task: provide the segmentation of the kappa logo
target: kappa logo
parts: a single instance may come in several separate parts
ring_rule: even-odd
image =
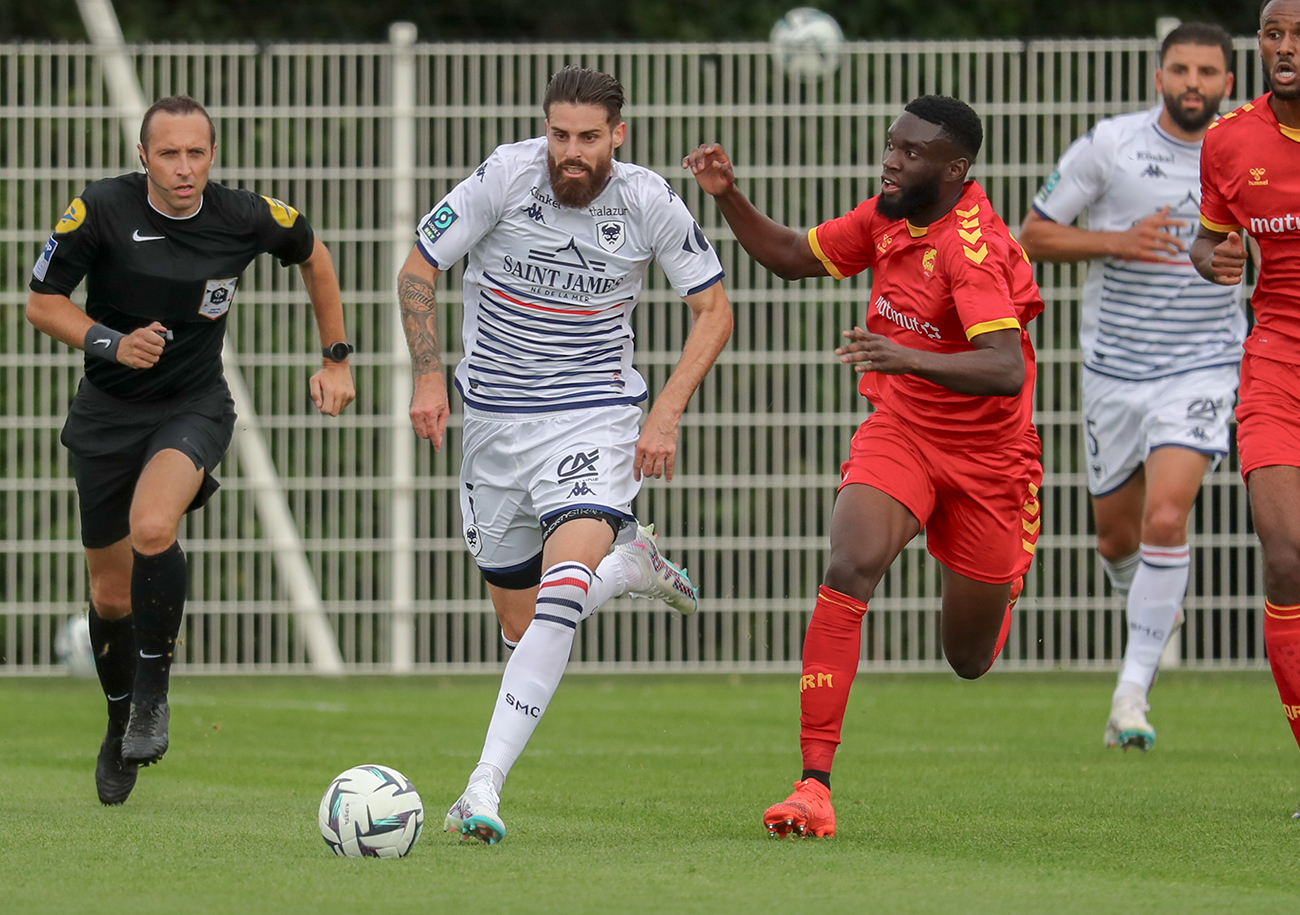
[[[537,222],[545,224],[544,212],[538,203],[533,203],[529,205],[521,208],[522,213]]]
[[[1262,167],[1256,167],[1248,169],[1250,177],[1247,183],[1251,186],[1261,186],[1268,185],[1268,181],[1265,177],[1266,169]]]
[[[476,170],[474,173],[481,183],[483,182],[487,169],[487,161],[485,160]]]
[[[1202,427],[1195,427],[1190,430],[1189,435],[1194,439],[1201,442],[1209,442],[1209,435]]]
[[[576,498],[596,495],[595,491],[591,489],[587,482],[584,480],[576,483],[569,494],[569,498]]]
[[[1155,163],[1150,163],[1143,171],[1139,173],[1139,177],[1150,178],[1163,178],[1168,177],[1167,173]]]
[[[611,253],[615,252],[622,247],[626,239],[625,226],[623,222],[611,220],[597,223],[597,241],[601,248]]]
[[[589,452],[576,452],[561,459],[558,465],[558,482],[566,482],[572,480],[594,478],[598,476],[597,464],[600,457],[599,448]]]

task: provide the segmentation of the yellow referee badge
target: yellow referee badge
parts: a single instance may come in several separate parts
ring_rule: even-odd
[[[64,234],[72,232],[81,226],[86,216],[86,206],[79,196],[71,202],[54,229],[54,234]]]
[[[286,228],[291,228],[299,216],[298,210],[274,198],[263,196],[263,199],[267,202],[273,217],[278,224]]]

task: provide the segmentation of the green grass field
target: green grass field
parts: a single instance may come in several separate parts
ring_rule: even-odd
[[[1148,755],[1103,750],[1101,737],[1113,676],[996,674],[971,684],[947,676],[859,676],[835,774],[836,838],[782,842],[765,836],[760,812],[786,794],[799,769],[795,677],[568,677],[506,787],[502,809],[510,834],[498,847],[461,844],[439,830],[477,755],[498,683],[492,678],[229,679],[179,678],[173,682],[172,750],[160,765],[146,770],[126,806],[103,809],[94,794],[93,766],[103,721],[97,685],[87,680],[0,680],[0,911],[15,913],[344,913],[469,912],[566,913],[755,913],[762,911],[933,913],[1288,913],[1300,912],[1300,822],[1288,818],[1300,800],[1300,759],[1267,674],[1165,674],[1153,697],[1159,742]],[[364,761],[389,764],[413,779],[426,805],[426,831],[406,860],[335,859],[318,836],[315,809],[328,782],[341,770]]]

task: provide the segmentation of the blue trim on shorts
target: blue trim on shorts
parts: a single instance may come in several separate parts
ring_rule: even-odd
[[[540,565],[542,553],[540,552],[533,557],[521,563],[506,567],[488,567],[480,565],[477,567],[482,571],[506,575],[523,571],[534,565]]]
[[[1099,376],[1132,384],[1141,384],[1164,380],[1169,378],[1227,367],[1239,367],[1241,358],[1233,359],[1225,356],[1225,361],[1162,373],[1158,375],[1139,378],[1103,371],[1086,362],[1082,364],[1082,368]]]
[[[1130,482],[1144,466],[1144,462],[1136,468],[1118,485],[1102,493],[1092,493],[1090,489],[1090,495],[1092,499],[1102,498],[1118,491]]]
[[[1166,442],[1153,445],[1148,451],[1148,455],[1158,449],[1168,447],[1176,447],[1206,456],[1211,457],[1216,457],[1221,459],[1226,456],[1228,452],[1224,450],[1196,448],[1180,442]]]

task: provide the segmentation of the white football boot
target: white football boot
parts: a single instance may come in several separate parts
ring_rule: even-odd
[[[687,572],[661,555],[656,546],[653,524],[644,527],[638,524],[636,539],[615,547],[614,551],[630,561],[629,565],[635,567],[638,577],[626,593],[633,598],[656,599],[662,600],[685,617],[694,614],[698,608],[698,591],[690,580]]]
[[[498,813],[500,798],[491,783],[486,780],[476,780],[470,782],[465,791],[451,807],[444,821],[444,830],[467,840],[476,840],[489,845],[498,843],[505,837],[506,827]]]

